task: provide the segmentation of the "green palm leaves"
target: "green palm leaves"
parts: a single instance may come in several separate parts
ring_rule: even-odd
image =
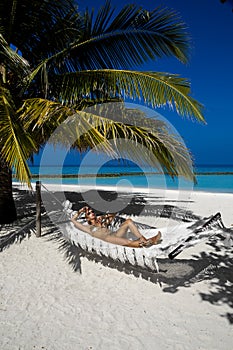
[[[92,12],[78,13],[74,0],[60,0],[55,2],[51,0],[2,0],[0,6],[0,125],[1,129],[0,146],[0,154],[10,167],[14,167],[19,180],[30,184],[30,175],[27,165],[27,159],[47,141],[59,125],[63,125],[67,132],[67,140],[60,136],[60,141],[67,146],[71,146],[81,150],[98,147],[103,151],[118,157],[122,155],[131,154],[135,157],[152,165],[158,161],[164,170],[172,176],[181,174],[189,178],[193,178],[189,155],[182,142],[173,135],[165,125],[156,121],[150,123],[144,115],[142,119],[139,112],[134,110],[130,118],[117,119],[109,107],[104,116],[105,102],[122,101],[127,97],[153,107],[166,106],[173,108],[181,115],[203,122],[202,105],[190,96],[190,81],[173,74],[137,71],[131,69],[148,61],[167,56],[172,56],[183,62],[188,61],[189,39],[184,25],[175,12],[159,7],[152,11],[148,11],[133,5],[126,5],[117,13],[113,10],[109,1],[102,6],[96,15]],[[141,147],[123,148],[118,140],[128,140]],[[102,104],[102,109],[84,111],[84,107]],[[68,130],[73,141],[69,143]]]
[[[171,176],[182,175],[190,179],[194,180],[189,152],[180,138],[169,129],[166,123],[156,118],[149,118],[141,111],[137,109],[126,109],[123,103],[110,103],[97,105],[87,108],[83,111],[78,111],[58,103],[40,99],[27,100],[20,111],[20,119],[24,125],[24,129],[30,134],[33,134],[38,143],[42,144],[42,140],[47,139],[54,144],[61,144],[68,148],[72,147],[84,151],[90,149],[94,149],[98,152],[104,152],[114,158],[122,157],[132,159],[141,164],[147,164],[158,167]],[[42,134],[44,139],[40,139]]]
[[[5,73],[8,69],[12,74],[16,74],[18,78],[22,78],[28,74],[29,74],[30,70],[29,69],[29,65],[27,61],[11,48],[2,35],[0,33],[0,60],[1,66],[5,68]],[[4,74],[2,73],[3,82],[5,80],[3,77]]]
[[[57,92],[59,100],[63,103],[73,105],[80,102],[83,96],[98,98],[100,103],[102,96],[103,100],[108,96],[109,98],[114,97],[122,98],[127,97],[136,100],[140,100],[154,108],[167,105],[177,110],[178,113],[187,117],[195,119],[204,123],[204,118],[201,112],[202,106],[199,102],[195,100],[189,95],[190,91],[190,85],[187,80],[176,75],[166,73],[152,72],[145,72],[118,70],[108,70],[85,71],[58,76],[54,80],[57,87]]]
[[[167,56],[172,56],[184,63],[188,62],[189,48],[189,38],[184,24],[174,11],[158,7],[153,11],[147,11],[134,5],[127,5],[117,14],[112,9],[109,1],[106,1],[105,5],[101,8],[95,17],[93,10],[90,14],[87,10],[83,16],[78,19],[79,24],[79,28],[72,42],[68,41],[63,49],[51,55],[50,63],[53,65],[55,57],[56,67],[61,74],[68,70],[76,71],[78,70],[115,69],[129,69],[142,64],[149,60],[153,60]],[[57,64],[59,61],[59,68]]]
[[[30,171],[27,162],[28,159],[32,153],[36,148],[30,134],[26,132],[21,123],[17,120],[14,106],[14,102],[11,95],[10,96],[9,91],[0,86],[0,128],[1,132],[0,139],[0,149],[1,155],[6,163],[10,165],[15,168],[15,171],[20,181],[25,182],[25,180],[30,178]]]
[[[105,5],[99,11],[95,19],[93,13],[85,12],[83,20],[83,26],[82,35],[79,40],[71,45],[72,49],[71,56],[79,59],[79,69],[96,69],[107,68],[126,69],[143,63],[149,59],[153,59],[160,58],[164,56],[174,56],[183,62],[187,62],[187,58],[189,49],[189,39],[184,24],[173,11],[166,9],[158,8],[151,12],[136,7],[136,5],[127,5],[113,18],[114,13],[108,0]]]

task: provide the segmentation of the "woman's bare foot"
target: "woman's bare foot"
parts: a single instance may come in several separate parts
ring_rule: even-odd
[[[143,246],[147,243],[147,239],[142,235],[139,239],[140,244],[139,242],[140,247],[141,246]]]
[[[151,239],[153,243],[153,244],[157,244],[161,239],[162,235],[160,231],[157,232],[159,233],[155,236],[149,239]]]
[[[162,236],[160,231],[159,230],[157,235],[152,237],[146,240],[148,241],[144,244],[143,245],[143,246],[150,247],[150,246],[158,244],[158,243],[161,239],[161,235]]]

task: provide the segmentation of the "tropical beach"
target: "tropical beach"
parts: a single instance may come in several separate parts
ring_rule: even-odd
[[[184,350],[232,350],[233,300],[233,213],[232,62],[232,1],[189,1],[188,6],[183,0],[156,2],[135,0],[133,4],[120,0],[105,1],[81,0],[0,0],[0,350]]]
[[[173,260],[165,259],[158,259],[160,272],[123,265],[116,261],[98,258],[72,247],[68,248],[61,239],[61,231],[46,216],[42,218],[42,237],[35,238],[35,225],[31,225],[18,235],[18,243],[13,243],[3,249],[0,255],[1,265],[1,297],[0,320],[1,348],[5,350],[20,349],[132,349],[232,349],[232,317],[233,313],[232,286],[232,265],[233,249],[225,247],[221,238],[217,237],[202,242],[190,248],[186,249]],[[206,217],[217,212],[221,212],[224,224],[229,228],[233,222],[232,206],[233,194],[194,192],[187,195],[170,189],[162,198],[159,190],[136,191],[130,194],[135,199],[132,211],[137,212],[136,207],[146,206],[148,215],[129,215],[135,220],[161,227],[168,224],[169,218],[155,218],[152,213],[160,205],[167,205],[184,210],[201,217]],[[35,217],[34,195],[15,183],[14,194],[18,211],[23,217],[11,230],[15,232]],[[80,188],[66,185],[62,190],[73,202],[80,198]],[[56,185],[46,185],[50,192],[58,196],[61,188]],[[105,200],[111,200],[112,187],[101,188],[97,190],[106,192]],[[126,205],[129,193],[121,191],[118,196]],[[83,196],[94,188],[87,188],[82,189]],[[2,228],[1,237],[5,234]]]

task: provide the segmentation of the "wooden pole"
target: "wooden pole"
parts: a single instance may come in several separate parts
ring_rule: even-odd
[[[40,181],[36,181],[36,237],[41,237],[41,183]]]

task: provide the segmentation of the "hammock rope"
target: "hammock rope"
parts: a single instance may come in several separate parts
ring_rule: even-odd
[[[169,227],[159,228],[162,233],[162,243],[147,248],[133,248],[112,244],[94,237],[76,228],[69,218],[77,211],[72,210],[72,203],[67,200],[65,202],[60,201],[55,194],[48,189],[44,184],[40,184],[59,205],[60,209],[58,208],[42,213],[43,217],[48,215],[53,222],[58,228],[64,238],[70,243],[89,253],[98,255],[101,257],[105,257],[125,263],[159,272],[159,268],[157,258],[169,257],[172,260],[186,248],[190,247],[204,240],[207,240],[219,234],[225,239],[223,242],[226,248],[232,248],[233,244],[233,230],[224,226],[220,212],[208,218],[190,221],[179,225],[173,228]],[[0,250],[2,250],[7,243],[11,242],[24,233],[34,225],[36,219],[30,220],[21,228],[0,238]],[[158,232],[157,228],[144,224],[136,222],[142,234],[146,237],[150,237]],[[113,229],[116,230],[125,218],[118,216]]]
[[[203,224],[203,220],[199,220],[199,224],[196,222],[191,225],[187,223],[179,226],[179,232],[176,234],[177,227],[170,231],[169,228],[160,228],[162,235],[162,241],[160,244],[152,246],[148,248],[134,248],[112,244],[91,236],[88,234],[76,228],[71,222],[67,223],[61,224],[63,234],[75,245],[91,253],[121,261],[123,263],[128,263],[159,272],[157,258],[163,258],[168,257],[172,260],[174,258],[186,248],[190,247],[204,240],[210,239],[218,234],[224,234],[225,238],[227,230],[222,222],[220,213],[212,216]],[[141,232],[145,237],[149,237],[157,233],[158,229],[153,228],[141,230]]]
[[[72,203],[67,200],[62,202],[44,185],[41,186],[51,195],[62,208],[59,212],[59,220],[54,219],[61,231],[64,237],[73,244],[90,253],[94,253],[100,256],[104,256],[111,259],[120,261],[123,263],[130,263],[131,265],[138,266],[159,272],[159,268],[157,258],[162,257],[168,257],[172,260],[185,249],[219,234],[225,237],[225,242],[232,247],[233,239],[233,231],[224,226],[220,213],[210,216],[209,218],[196,220],[191,222],[187,222],[173,228],[169,227],[159,228],[162,233],[162,243],[147,248],[134,248],[112,244],[89,235],[75,227],[70,220],[71,216],[77,211],[72,210]],[[145,224],[135,222],[143,235],[147,237],[157,234],[158,229]],[[117,215],[112,228],[114,231],[120,226],[125,219]],[[51,213],[50,216],[57,215]]]

